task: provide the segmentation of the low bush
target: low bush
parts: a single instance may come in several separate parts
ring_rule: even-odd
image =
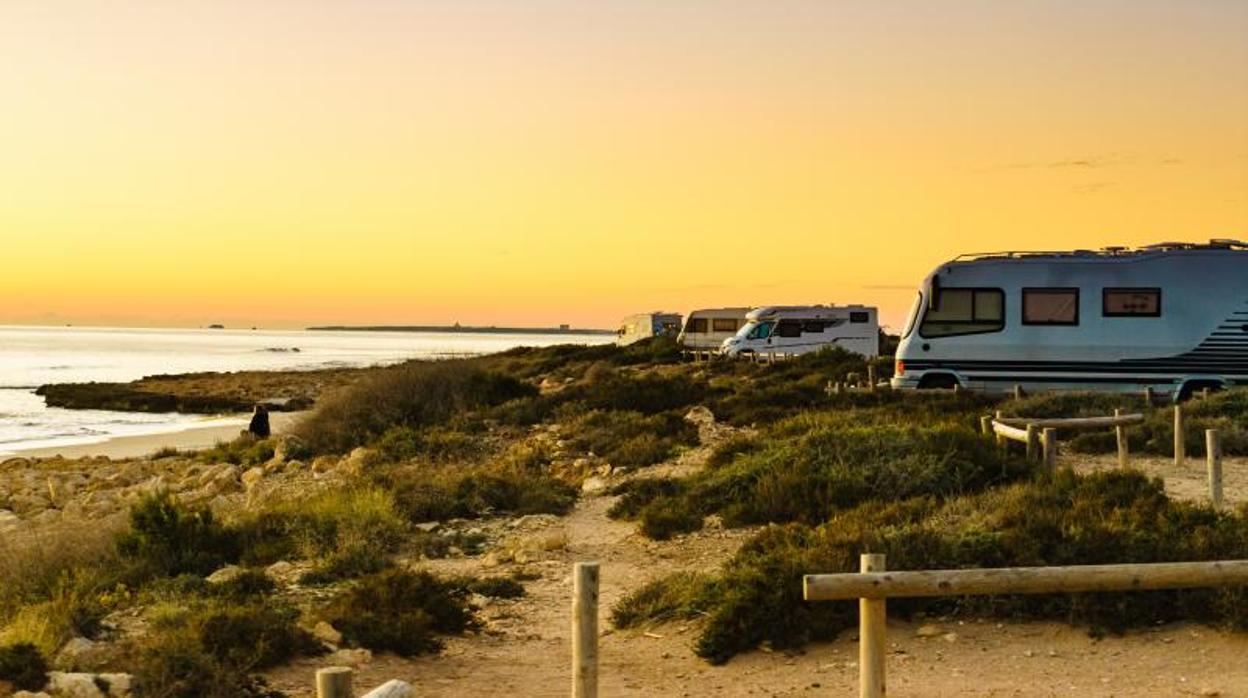
[[[506,577],[485,577],[487,578],[474,579],[464,582],[467,592],[493,598],[513,599],[523,597],[525,592],[523,585],[514,579]]]
[[[476,626],[477,621],[466,602],[467,590],[462,586],[441,581],[429,573],[394,569],[364,578],[333,601],[326,613],[327,619],[350,644],[376,651],[389,651],[402,656],[414,656],[438,651],[443,646],[438,634],[458,634]]]
[[[848,572],[856,569],[859,552],[884,552],[891,570],[1127,563],[1241,558],[1248,554],[1248,521],[1243,513],[1227,513],[1167,499],[1161,482],[1133,472],[1107,472],[1082,477],[1063,470],[1054,477],[946,501],[927,496],[898,502],[885,498],[834,515],[827,523],[814,528],[801,524],[768,527],[744,545],[716,578],[695,583],[668,584],[661,591],[643,588],[622,602],[621,609],[698,607],[709,615],[695,646],[698,654],[718,663],[766,641],[778,648],[796,647],[810,640],[829,639],[856,622],[856,608],[850,603],[804,603],[801,576],[813,572]],[[942,614],[961,612],[1003,616],[1066,619],[1102,632],[1183,619],[1248,628],[1248,594],[1242,589],[1201,590],[900,600],[890,601],[889,612],[904,616],[919,611]],[[666,599],[663,604],[642,603],[657,595]],[[634,612],[626,616],[634,624],[646,615]]]
[[[442,423],[454,416],[468,411],[502,404],[508,401],[536,394],[536,388],[511,376],[485,369],[471,359],[433,362],[411,362],[369,373],[354,383],[320,400],[316,411],[296,427],[294,433],[316,453],[341,453],[377,440],[394,427],[417,429]]]
[[[103,573],[82,569],[64,573],[45,600],[21,607],[9,621],[0,634],[0,642],[32,644],[48,656],[53,656],[65,642],[74,637],[94,638],[101,632],[101,622],[108,610],[101,600],[102,592],[111,577]]]
[[[262,464],[272,459],[276,451],[276,446],[274,441],[266,439],[262,440],[250,435],[242,435],[231,441],[225,442],[219,442],[212,448],[198,452],[197,458],[200,462],[212,464],[226,462],[246,467]]]
[[[249,671],[262,669],[282,664],[297,656],[322,654],[324,650],[321,644],[307,632],[297,626],[298,613],[294,608],[270,601],[245,604],[225,603],[216,605],[193,618],[191,623],[205,652],[224,665]]]
[[[40,690],[47,684],[49,666],[37,647],[29,643],[16,643],[0,646],[0,682],[7,682],[13,689],[35,692]]]
[[[263,680],[252,676],[245,669],[224,663],[204,650],[198,635],[192,629],[186,628],[178,631],[157,633],[142,641],[136,650],[133,695],[137,698],[283,698],[284,694],[269,688]]]
[[[703,515],[693,507],[688,499],[671,496],[660,496],[645,506],[640,512],[640,530],[642,534],[654,540],[668,540],[678,535],[699,530],[703,524]]]
[[[618,628],[633,628],[649,623],[658,623],[682,619],[686,620],[701,617],[714,607],[718,597],[716,577],[702,573],[688,572],[678,572],[647,584],[626,596],[611,610],[611,623]]]
[[[145,497],[132,508],[129,515],[130,529],[117,536],[117,547],[120,554],[135,567],[137,574],[151,576],[174,576],[185,573],[207,575],[225,563],[237,558],[238,548],[235,536],[214,519],[212,512],[205,508],[190,508],[174,499],[168,492],[160,492]]]
[[[646,506],[659,497],[673,497],[684,493],[686,484],[683,480],[672,478],[638,478],[621,483],[610,490],[610,494],[620,497],[607,512],[610,518],[628,520],[637,518]]]
[[[607,411],[595,410],[580,415],[564,425],[563,432],[573,448],[600,455],[615,467],[638,468],[656,464],[672,456],[680,447],[696,445],[698,441],[698,430],[678,414],[672,412],[650,415],[629,411]]]
[[[431,427],[420,429],[404,426],[390,428],[373,445],[387,462],[400,462],[420,458],[438,461],[468,460],[485,454],[487,450],[481,438],[477,435],[440,427]]]

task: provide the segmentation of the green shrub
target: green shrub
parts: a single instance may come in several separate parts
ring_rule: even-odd
[[[605,411],[595,410],[580,415],[565,425],[563,431],[573,448],[599,455],[616,467],[636,468],[648,466],[665,460],[674,454],[679,447],[696,445],[698,441],[697,429],[678,414],[672,412],[650,415],[628,411]]]
[[[458,634],[476,626],[476,621],[466,601],[467,592],[463,587],[441,581],[428,573],[394,569],[364,578],[334,601],[327,612],[328,620],[349,643],[376,651],[389,651],[402,656],[412,656],[439,651],[443,644],[437,634]]]
[[[685,484],[683,480],[672,478],[638,478],[623,482],[611,489],[610,494],[620,496],[607,513],[610,518],[628,520],[637,518],[646,505],[662,496],[673,497],[685,493]]]
[[[38,649],[31,643],[16,643],[0,647],[0,682],[7,682],[15,689],[35,692],[41,690],[48,681],[48,664]]]
[[[438,424],[467,411],[501,404],[514,399],[536,394],[536,388],[513,377],[484,369],[470,359],[432,362],[411,362],[369,373],[351,385],[321,399],[315,412],[297,426],[294,432],[317,453],[340,453],[377,440],[392,428],[405,427],[416,429]]]
[[[210,510],[203,508],[192,509],[178,502],[166,491],[143,497],[129,512],[130,529],[117,537],[117,546],[120,554],[135,565],[143,573],[159,576],[174,576],[185,573],[207,575],[238,555],[236,538],[215,520]]]
[[[392,462],[406,461],[421,457],[436,461],[465,460],[485,454],[484,444],[479,436],[449,429],[437,427],[416,429],[405,425],[388,429],[374,445],[385,460]]]
[[[139,698],[284,698],[282,693],[269,689],[263,680],[251,676],[245,669],[223,663],[205,651],[196,633],[190,628],[175,632],[157,633],[140,643],[134,668],[134,697]]]
[[[669,496],[660,496],[645,506],[640,512],[640,530],[642,534],[654,540],[667,540],[678,535],[699,530],[703,524],[703,515],[692,507],[687,499]]]
[[[240,605],[233,603],[221,604],[194,618],[192,625],[196,630],[203,650],[225,666],[238,667],[248,671],[262,669],[285,663],[296,656],[321,654],[325,650],[316,639],[295,624],[299,614],[295,609],[269,601]]]
[[[638,627],[644,624],[702,617],[712,608],[718,596],[718,591],[715,578],[707,574],[691,572],[679,572],[649,583],[626,596],[611,610],[611,623],[620,629]]]
[[[742,454],[752,453],[761,449],[762,444],[758,436],[751,434],[736,434],[715,445],[705,464],[708,469],[713,469],[726,466]]]
[[[1133,472],[1106,472],[1082,477],[1065,470],[1051,478],[942,502],[930,496],[898,501],[879,499],[839,513],[817,528],[799,524],[768,527],[746,543],[722,570],[702,607],[709,615],[695,646],[698,654],[718,663],[765,641],[778,648],[796,647],[810,640],[829,639],[857,622],[853,603],[805,603],[801,595],[803,574],[856,571],[859,552],[884,552],[892,570],[1128,563],[1241,558],[1248,554],[1248,523],[1243,512],[1232,514],[1167,499],[1161,482]],[[1183,619],[1248,628],[1248,597],[1243,589],[1233,589],[890,600],[889,611],[904,616],[918,611],[1061,619],[1089,625],[1096,633]],[[624,606],[645,607],[638,599],[629,599]],[[669,606],[691,597],[688,591]]]
[[[246,467],[265,463],[272,459],[276,451],[275,443],[269,439],[259,440],[250,435],[243,435],[229,442],[219,442],[212,448],[201,451],[196,455],[199,461],[205,463],[217,463],[226,462]]]
[[[260,597],[268,596],[276,592],[276,585],[262,569],[247,569],[237,576],[227,581],[216,584],[209,584],[205,583],[198,589],[210,595],[236,602],[245,602]],[[195,587],[193,582],[181,588],[185,592],[191,592]],[[191,577],[193,581],[201,578]]]

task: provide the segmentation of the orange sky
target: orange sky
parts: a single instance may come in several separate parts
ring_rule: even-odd
[[[624,313],[661,308],[818,302],[879,304],[886,322],[898,323],[920,278],[935,264],[965,251],[1047,249],[1248,236],[1248,1],[1022,0],[568,0],[179,0],[7,0],[0,5],[0,322],[170,325],[362,323],[572,324],[609,327]]]

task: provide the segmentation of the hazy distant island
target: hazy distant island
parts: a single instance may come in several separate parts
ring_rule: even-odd
[[[373,332],[428,332],[490,334],[539,334],[606,335],[616,334],[614,330],[587,328],[574,328],[567,325],[556,327],[498,327],[494,326],[482,327],[457,324],[447,326],[319,326],[305,328],[309,331],[350,331]]]

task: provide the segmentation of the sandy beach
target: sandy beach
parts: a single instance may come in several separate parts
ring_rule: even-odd
[[[213,420],[213,424],[167,433],[118,437],[97,443],[61,446],[16,451],[13,456],[28,457],[50,457],[81,458],[103,456],[116,459],[144,457],[162,448],[175,448],[181,450],[194,450],[212,447],[216,442],[233,440],[246,427],[249,416],[241,415],[236,418]],[[284,433],[304,412],[291,412],[287,413],[271,413],[270,418],[272,428],[275,434]]]

